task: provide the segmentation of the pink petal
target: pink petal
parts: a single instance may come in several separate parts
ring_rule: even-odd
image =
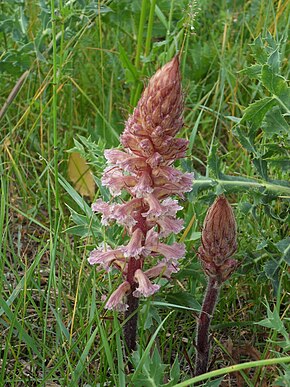
[[[93,211],[96,212],[102,213],[103,216],[102,217],[101,223],[104,225],[108,225],[111,220],[113,220],[113,216],[112,213],[114,210],[115,205],[110,205],[102,200],[100,199],[99,199],[94,203],[91,205]]]
[[[139,257],[143,250],[142,243],[144,236],[142,231],[138,228],[133,232],[133,233],[129,242],[127,246],[123,247],[122,250],[124,254],[125,257],[132,257],[139,258]]]
[[[156,218],[156,222],[160,227],[160,236],[162,237],[166,237],[172,233],[177,234],[184,228],[183,226],[184,222],[183,219],[177,219],[173,217],[167,216],[162,216],[157,219]]]
[[[102,180],[102,184],[107,187],[108,187],[112,196],[117,196],[121,194],[122,190],[122,189],[126,189],[130,192],[130,187],[134,187],[135,186],[137,182],[136,178],[135,178],[131,176],[124,176],[122,171],[119,169],[115,167],[111,167],[106,169],[103,175]]]
[[[133,193],[138,197],[142,197],[145,195],[153,192],[153,186],[152,188],[153,183],[150,174],[145,170],[143,170],[141,175],[137,183],[134,188],[131,189],[132,194]]]
[[[193,183],[194,177],[194,173],[183,173],[172,167],[168,166],[161,166],[153,170],[153,178],[155,187],[164,187],[166,184],[172,191],[181,192],[187,192],[191,191]]]
[[[163,156],[161,155],[157,152],[156,151],[153,155],[146,160],[147,162],[153,169],[160,165],[164,160]]]
[[[159,243],[157,247],[153,247],[152,250],[161,254],[166,258],[169,259],[177,259],[182,258],[185,254],[185,245],[180,243],[173,243],[172,245],[168,245],[163,243]]]
[[[179,205],[177,200],[174,200],[170,198],[166,198],[168,199],[163,200],[161,204],[162,206],[163,214],[165,214],[171,216],[175,216],[178,211],[182,209],[183,209],[183,207]]]
[[[180,243],[174,243],[170,245],[165,244],[159,241],[160,235],[152,228],[147,232],[145,242],[143,253],[144,256],[148,256],[152,253],[158,253],[164,256],[168,260],[176,260],[182,258],[185,254],[185,245]]]
[[[158,199],[152,194],[149,194],[144,197],[144,201],[149,205],[149,209],[147,212],[143,213],[142,212],[142,216],[146,217],[150,215],[151,216],[157,217],[162,214],[162,208],[160,203]]]
[[[124,225],[128,227],[132,227],[137,223],[135,219],[134,218],[134,212],[139,209],[140,209],[142,204],[142,200],[137,198],[136,198],[124,204],[118,204],[114,206],[114,211],[112,215],[113,217],[119,224]]]
[[[159,290],[160,286],[156,284],[152,284],[148,277],[141,271],[143,270],[138,269],[135,273],[134,278],[139,285],[133,293],[133,297],[134,296],[139,298],[142,295],[146,297],[148,297],[152,295]]]
[[[132,155],[129,154],[120,150],[114,149],[110,149],[112,150],[105,150],[105,156],[106,158],[110,164],[119,166],[119,167],[128,172],[135,172],[143,168],[146,168],[147,166],[145,159]]]
[[[107,149],[104,151],[104,155],[108,162],[113,165],[117,165],[128,158],[128,154],[125,152],[121,150],[117,149]]]
[[[158,244],[159,240],[159,234],[152,228],[147,232],[146,237],[145,244],[145,248],[147,245],[149,246],[153,245]]]
[[[182,197],[185,192],[189,192],[192,190],[193,184],[193,174],[189,173],[185,173],[187,174],[183,174],[178,182],[170,181],[166,182],[162,179],[155,178],[154,181],[155,188],[154,193],[156,197],[161,198],[161,197],[168,196],[174,194],[178,194]]]
[[[148,269],[144,273],[147,277],[151,279],[152,278],[163,277],[169,279],[170,279],[172,273],[177,273],[179,269],[178,268],[177,264],[174,264],[170,262],[162,261],[152,268]]]
[[[123,311],[127,310],[128,306],[124,301],[124,298],[126,294],[130,289],[130,285],[128,281],[125,281],[112,293],[110,297],[105,306],[107,309],[112,310]]]
[[[100,265],[106,270],[108,270],[110,266],[115,260],[122,261],[124,262],[125,260],[124,256],[121,249],[112,250],[106,251],[104,251],[100,249],[94,249],[90,254],[88,261],[91,265],[95,264],[99,264]]]
[[[149,157],[153,155],[154,151],[154,147],[151,141],[147,138],[142,140],[139,143],[140,148],[144,157]]]

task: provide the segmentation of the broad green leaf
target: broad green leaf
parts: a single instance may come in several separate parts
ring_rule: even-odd
[[[126,78],[127,82],[137,82],[139,79],[139,74],[136,68],[132,63],[127,55],[127,54],[124,48],[120,45],[119,46],[119,53],[121,62],[123,67],[126,71]]]
[[[253,44],[250,45],[253,53],[253,55],[257,62],[261,64],[265,64],[267,60],[268,57],[267,52],[265,48],[264,43],[260,35],[254,40]]]
[[[240,71],[238,72],[247,75],[249,78],[254,79],[258,79],[261,73],[262,67],[263,66],[259,64],[255,64]]]
[[[249,121],[254,125],[254,128],[259,128],[265,116],[265,114],[278,102],[272,97],[266,97],[264,98],[259,100],[253,103],[246,108],[243,116],[241,122],[242,123]]]
[[[277,75],[271,68],[269,65],[264,65],[262,68],[261,78],[263,85],[267,88],[269,92],[273,93],[283,104],[282,106],[287,109],[289,110],[290,108],[290,89],[287,85],[286,79],[281,76],[282,75]]]
[[[154,349],[153,355],[146,358],[142,368],[142,372],[134,380],[134,386],[139,387],[159,387],[163,386],[162,382],[164,378],[164,372],[167,365],[163,364],[159,353],[156,347]],[[140,360],[139,353],[138,355],[136,351],[133,356],[134,356],[134,362],[139,365]]]
[[[204,385],[203,383],[203,387],[219,387],[224,378],[224,376],[221,377],[215,380],[211,380],[207,381]]]
[[[91,209],[91,208],[85,201],[76,191],[60,174],[59,177],[59,182],[60,184],[71,197],[74,201],[89,217],[92,216],[93,212]]]
[[[132,382],[135,382],[140,374],[141,371],[148,360],[150,351],[154,343],[159,332],[163,325],[166,321],[172,314],[174,312],[170,312],[164,319],[155,331],[150,340],[140,359],[137,364],[134,374],[132,376]]]
[[[218,146],[216,143],[212,148],[211,152],[208,158],[208,166],[209,170],[215,178],[220,178],[222,174],[221,169],[221,162],[217,154]]]
[[[290,237],[286,237],[286,238],[282,240],[277,243],[276,244],[276,245],[278,249],[282,254],[282,257],[289,266],[290,264]]]
[[[194,295],[190,293],[184,292],[175,292],[177,293],[167,294],[165,298],[168,303],[174,304],[178,306],[188,307],[197,311],[200,311],[201,307],[199,303],[194,299]]]
[[[179,381],[180,377],[180,367],[178,359],[178,357],[176,357],[174,362],[170,370],[170,381],[166,384],[163,386],[170,387],[168,386],[173,386]]]
[[[240,128],[236,128],[233,132],[235,136],[237,136],[242,146],[248,151],[254,154],[256,154],[256,149],[253,140],[248,136]]]
[[[274,385],[278,387],[285,387],[289,386],[290,374],[290,369],[287,369],[287,368],[283,370],[284,372],[284,374],[280,376],[275,380]]]
[[[289,126],[287,122],[281,113],[281,111],[279,107],[278,106],[274,106],[271,110],[266,113],[262,126],[266,136],[270,138],[276,134],[276,135],[280,136],[284,134],[288,134],[289,137],[290,135],[290,130]]]
[[[278,47],[269,57],[267,62],[270,66],[272,70],[276,73],[278,73],[280,68],[280,53]]]
[[[264,266],[264,271],[268,279],[270,279],[274,290],[274,292],[276,295],[278,290],[279,284],[279,275],[280,267],[279,262],[273,259],[271,259],[267,261]]]
[[[153,303],[147,304],[149,303],[145,303],[141,310],[141,314],[144,315],[144,321],[145,319],[144,325],[144,329],[149,329],[153,324],[153,320],[154,320],[159,324],[161,323],[161,319],[159,315],[158,310],[155,308]]]
[[[253,163],[259,174],[264,180],[268,180],[268,174],[267,165],[267,161],[260,157],[258,158],[253,158]]]

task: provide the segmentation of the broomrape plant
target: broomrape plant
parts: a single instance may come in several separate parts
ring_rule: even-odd
[[[175,137],[183,125],[183,99],[178,55],[159,70],[150,80],[131,116],[127,120],[124,131],[120,139],[123,149],[111,149],[104,152],[109,166],[105,169],[102,179],[102,184],[109,188],[111,194],[115,197],[126,191],[129,195],[128,201],[109,203],[99,199],[92,205],[93,211],[102,213],[102,225],[108,225],[114,221],[124,227],[130,239],[127,245],[114,248],[100,246],[92,251],[89,258],[90,265],[98,264],[100,268],[107,270],[112,266],[120,270],[124,280],[112,294],[106,304],[106,308],[125,312],[124,337],[128,351],[136,349],[137,313],[134,313],[138,307],[138,299],[143,296],[149,297],[159,290],[161,286],[151,281],[162,276],[170,280],[171,274],[178,271],[179,261],[185,254],[185,246],[181,243],[166,244],[163,240],[172,233],[177,234],[183,229],[183,220],[176,217],[177,212],[182,209],[177,200],[171,197],[175,195],[181,197],[192,189],[193,173],[184,173],[173,167],[174,161],[184,157],[188,144],[187,140]],[[160,258],[157,264],[152,265],[156,257]]]

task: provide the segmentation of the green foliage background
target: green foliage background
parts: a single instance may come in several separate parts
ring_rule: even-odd
[[[0,160],[1,194],[0,222],[1,248],[0,271],[0,317],[1,385],[110,385],[175,385],[190,378],[193,365],[195,320],[206,282],[196,255],[204,214],[217,194],[225,193],[234,207],[239,229],[239,249],[236,256],[243,264],[223,288],[213,325],[215,369],[234,363],[289,355],[289,266],[290,262],[289,213],[289,117],[288,56],[289,5],[287,1],[254,0],[250,1],[202,0],[198,2],[133,0],[105,1],[82,0],[64,1],[11,0],[0,4],[0,103],[1,109]],[[68,181],[67,160],[72,147],[85,157],[94,175],[98,195],[110,199],[100,182],[104,164],[103,149],[118,146],[118,139],[128,115],[136,104],[147,78],[182,49],[181,66],[185,99],[185,125],[181,135],[190,140],[188,157],[179,164],[182,169],[195,172],[196,178],[192,191],[182,203],[186,229],[181,238],[186,243],[188,252],[181,269],[172,282],[162,282],[162,291],[152,300],[142,302],[140,308],[139,349],[132,360],[137,367],[134,376],[125,377],[119,316],[104,311],[102,295],[109,295],[119,281],[118,274],[98,272],[87,264],[88,252],[105,238],[112,245],[124,240],[119,228],[102,229],[99,218],[92,215],[90,199],[81,197]],[[258,368],[254,375],[241,374],[244,385],[253,386],[265,383],[287,386],[290,369],[283,362],[280,367]],[[242,353],[235,359],[236,350],[246,345],[255,349],[258,359]]]

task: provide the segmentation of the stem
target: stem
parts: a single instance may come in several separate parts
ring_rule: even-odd
[[[137,326],[138,314],[138,313],[134,313],[137,309],[139,304],[139,299],[133,296],[132,292],[131,294],[127,296],[127,300],[128,308],[126,312],[125,313],[125,319],[126,319],[133,314],[133,312],[134,314],[124,325],[124,335],[126,347],[126,348],[129,354],[130,353],[136,349]]]
[[[235,179],[235,180],[216,179],[206,178],[201,178],[194,181],[193,186],[196,190],[201,189],[206,189],[211,188],[219,184],[220,185],[225,188],[234,189],[238,189],[246,191],[250,189],[262,189],[270,192],[277,196],[287,195],[287,198],[290,194],[290,187],[276,183],[267,182],[263,181],[249,181]]]
[[[127,297],[127,302],[128,308],[125,313],[125,320],[128,319],[128,320],[124,325],[124,337],[127,351],[130,353],[136,349],[136,345],[137,327],[138,314],[136,311],[138,307],[139,303],[139,299],[133,296],[133,292],[136,288],[136,284],[134,280],[134,274],[136,270],[142,268],[142,260],[131,257],[129,261],[128,266],[127,281],[130,283],[132,291]]]
[[[210,277],[209,280],[200,315],[197,327],[196,350],[196,354],[195,375],[197,376],[207,372],[210,348],[209,331],[211,321],[214,311],[216,303],[218,298],[220,286],[216,279]]]

